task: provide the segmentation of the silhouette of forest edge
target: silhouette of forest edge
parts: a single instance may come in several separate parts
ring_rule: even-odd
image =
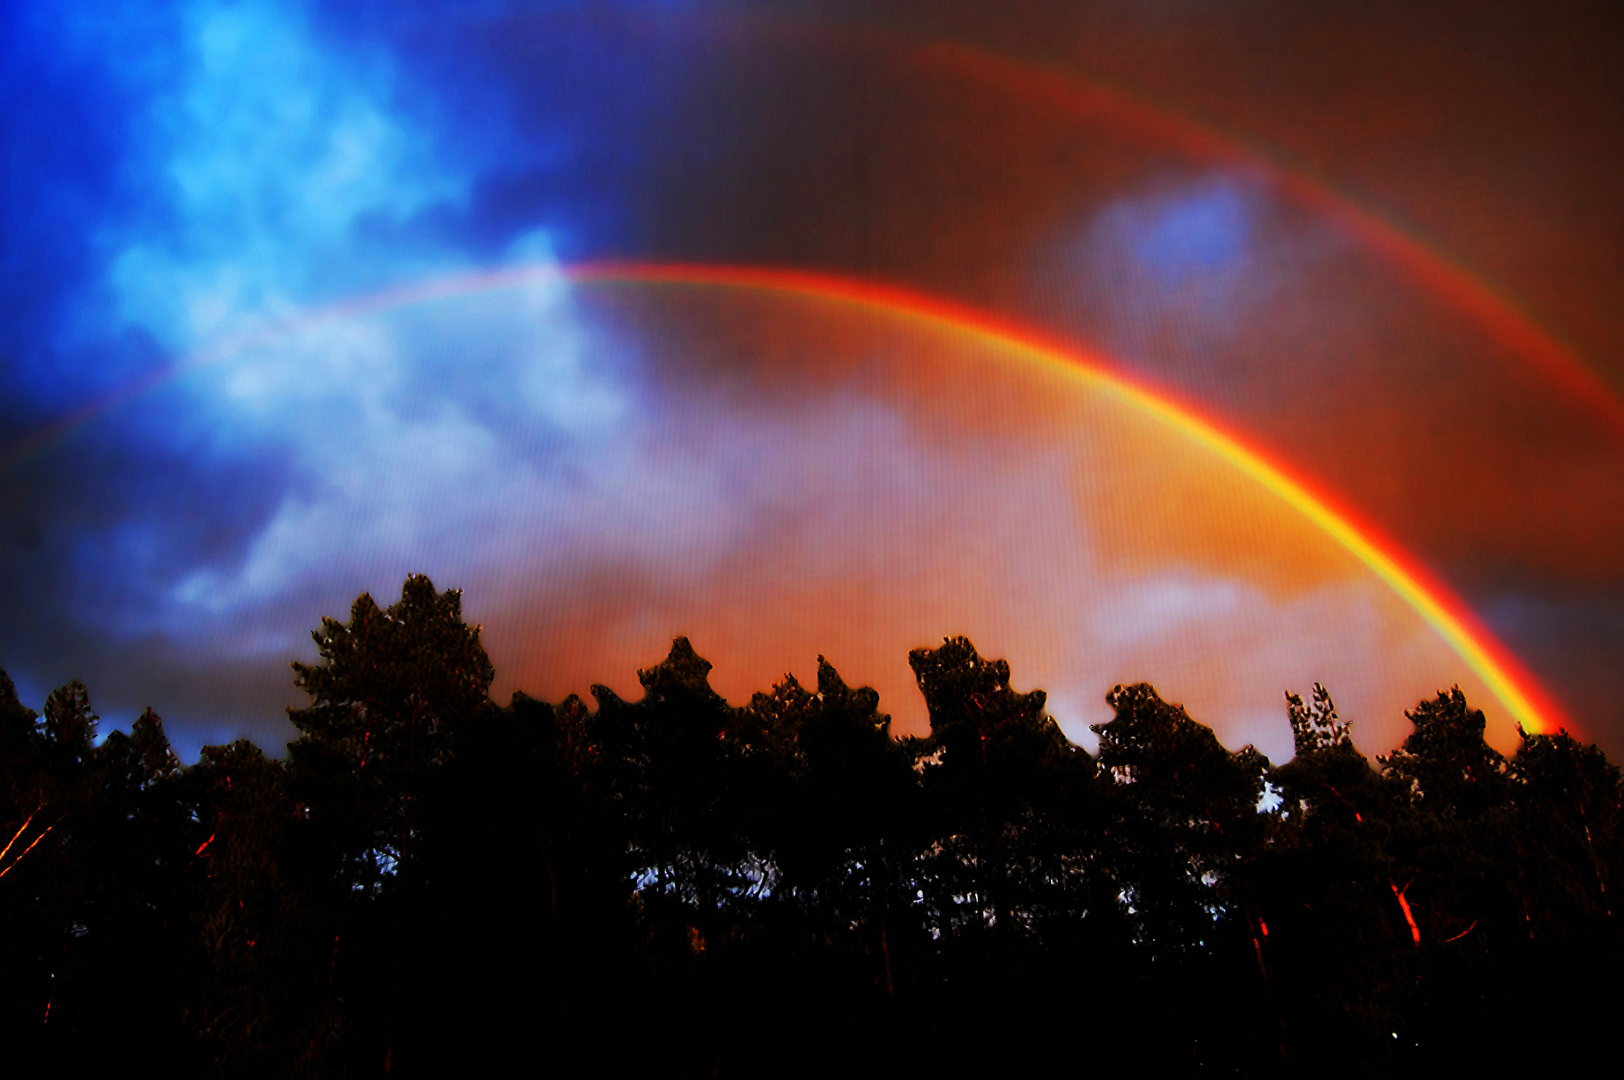
[[[153,710],[98,743],[88,690],[76,681],[50,694],[37,715],[0,676],[0,1026],[18,1063],[129,1068],[131,1061],[183,1075],[429,1075],[470,1065],[564,1075],[809,1075],[860,1062],[910,1073],[1151,1067],[1182,1075],[1395,1075],[1581,1058],[1597,1048],[1621,999],[1616,976],[1624,948],[1611,898],[1624,862],[1624,779],[1596,746],[1526,731],[1509,759],[1484,743],[1485,717],[1455,688],[1416,705],[1406,742],[1372,762],[1357,750],[1325,687],[1285,698],[1296,754],[1278,767],[1250,746],[1234,751],[1146,683],[1112,688],[1095,755],[1067,740],[1038,690],[1014,691],[1007,661],[983,659],[962,636],[908,656],[930,716],[929,735],[894,738],[875,690],[848,686],[821,655],[815,689],[789,676],[736,707],[709,688],[710,664],[679,636],[664,661],[638,672],[643,699],[627,703],[602,685],[553,705],[516,692],[505,707],[488,698],[494,670],[455,592],[413,574],[387,610],[367,595],[313,632],[320,661],[291,665],[309,705],[287,711],[299,734],[279,761],[245,739],[178,761]]]

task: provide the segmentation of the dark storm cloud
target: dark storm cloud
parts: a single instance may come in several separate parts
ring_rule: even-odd
[[[105,342],[94,365],[57,342],[63,311],[100,273],[95,228],[112,215],[135,212],[142,196],[129,190],[119,168],[129,137],[127,126],[131,109],[139,107],[142,88],[106,65],[71,13],[53,13],[43,5],[7,5],[0,37],[0,104],[7,118],[0,131],[6,165],[5,196],[0,205],[0,373],[6,430],[12,434],[39,418],[36,409],[64,409],[76,403],[86,391],[104,390],[153,362],[137,342]]]
[[[1591,737],[1602,739],[1609,753],[1620,724],[1620,702],[1624,702],[1624,666],[1618,659],[1624,652],[1624,587],[1577,589],[1556,587],[1546,592],[1525,592],[1499,595],[1483,605],[1485,622],[1521,657],[1547,680],[1547,684],[1568,703],[1574,721]]]

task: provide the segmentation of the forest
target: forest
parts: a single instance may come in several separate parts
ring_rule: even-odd
[[[38,715],[0,674],[0,1026],[11,1076],[98,1069],[177,1076],[548,1076],[1075,1075],[1406,1076],[1558,1068],[1601,1051],[1619,1011],[1624,939],[1612,899],[1624,876],[1624,780],[1600,750],[1566,734],[1526,734],[1510,758],[1484,742],[1485,718],[1456,688],[1416,704],[1411,735],[1393,753],[1367,760],[1323,687],[1284,700],[1296,753],[1278,766],[1250,747],[1234,750],[1147,684],[1113,687],[1094,755],[1069,741],[1046,711],[1043,691],[1015,691],[1009,666],[956,637],[908,656],[930,716],[929,736],[897,738],[874,690],[850,686],[820,657],[816,687],[789,678],[735,706],[709,688],[710,665],[679,637],[664,660],[640,671],[641,701],[594,686],[593,701],[490,700],[493,667],[455,592],[413,575],[388,609],[366,596],[314,632],[320,662],[292,666],[309,705],[288,711],[299,737],[278,757],[246,741],[205,748],[195,765],[179,762],[154,711],[100,739],[87,687],[75,681],[51,694]]]

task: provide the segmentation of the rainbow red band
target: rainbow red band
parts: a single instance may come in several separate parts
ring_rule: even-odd
[[[763,268],[625,262],[578,265],[566,271],[570,280],[580,284],[637,283],[737,288],[787,293],[817,298],[917,322],[970,337],[1087,382],[1228,462],[1298,511],[1385,582],[1460,656],[1520,726],[1533,734],[1575,728],[1518,662],[1472,617],[1467,607],[1372,527],[1356,520],[1353,514],[1182,404],[1112,371],[1097,354],[1043,337],[1030,329],[949,302],[891,286],[812,272]],[[494,286],[511,270],[490,276]]]
[[[115,406],[134,399],[164,381],[321,324],[409,305],[562,279],[578,285],[655,285],[742,289],[815,299],[905,320],[975,340],[1086,383],[1223,459],[1300,513],[1393,589],[1460,657],[1521,727],[1534,734],[1574,727],[1516,660],[1472,617],[1465,605],[1426,573],[1377,530],[1193,410],[1114,371],[1099,355],[982,312],[898,287],[828,274],[786,269],[677,263],[599,262],[570,266],[512,266],[439,278],[348,300],[229,340],[73,413],[0,460],[0,471]]]

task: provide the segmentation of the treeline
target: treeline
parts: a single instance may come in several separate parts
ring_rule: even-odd
[[[1509,760],[1483,742],[1484,718],[1455,690],[1418,705],[1404,746],[1373,764],[1356,750],[1324,689],[1286,702],[1297,753],[1278,767],[1250,747],[1234,752],[1146,684],[1112,689],[1096,756],[1069,742],[1046,711],[1043,691],[1016,692],[1007,663],[982,659],[963,637],[909,655],[931,717],[928,738],[894,738],[874,690],[849,687],[821,657],[816,688],[786,679],[737,708],[709,689],[707,664],[679,637],[664,661],[638,673],[645,697],[633,704],[594,686],[595,703],[488,700],[493,670],[456,594],[413,576],[388,610],[360,596],[347,623],[323,619],[317,665],[293,665],[310,706],[289,712],[301,735],[278,761],[246,741],[207,748],[190,768],[176,760],[153,713],[100,742],[84,686],[56,690],[37,717],[0,675],[0,1033],[10,1076],[97,1069],[185,1076],[569,1075],[740,1076],[858,1073],[1021,1075],[1035,1072],[1378,1076],[1558,1065],[1604,1047],[1620,1004],[1624,949],[1614,895],[1624,878],[1624,788],[1618,767],[1566,735],[1527,735]]]

